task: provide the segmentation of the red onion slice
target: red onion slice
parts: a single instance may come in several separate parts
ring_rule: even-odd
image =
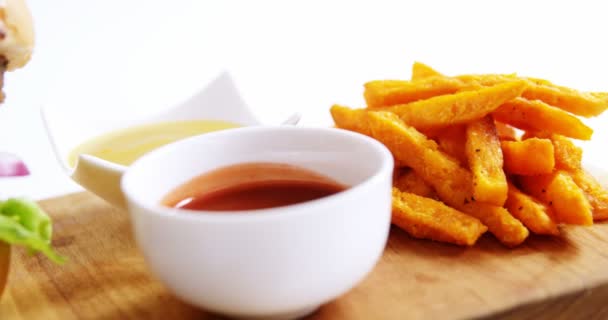
[[[0,177],[7,177],[26,176],[30,174],[29,170],[25,164],[20,158],[13,154],[4,152],[0,152]]]

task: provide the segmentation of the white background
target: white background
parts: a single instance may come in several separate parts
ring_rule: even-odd
[[[28,0],[35,22],[37,44],[33,59],[27,67],[5,76],[7,99],[0,109],[0,150],[14,152],[25,158],[32,172],[31,177],[0,179],[0,198],[19,194],[41,199],[80,189],[64,175],[54,158],[39,117],[39,108],[51,99],[56,102],[68,99],[70,92],[85,90],[90,93],[90,100],[77,102],[79,108],[99,108],[101,100],[111,113],[133,106],[167,107],[191,94],[220,69],[227,69],[234,75],[246,101],[263,122],[277,123],[294,111],[302,112],[304,125],[330,125],[328,110],[333,102],[362,107],[362,83],[373,79],[409,77],[411,64],[417,60],[428,64],[447,74],[470,73],[513,73],[543,78],[582,90],[608,91],[608,47],[606,40],[608,22],[602,1],[325,1],[156,1]],[[608,140],[608,114],[588,121],[596,130],[593,142],[586,145],[586,158],[606,168],[607,157],[602,154]]]

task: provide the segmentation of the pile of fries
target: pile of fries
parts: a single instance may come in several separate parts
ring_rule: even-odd
[[[331,106],[331,114],[337,127],[361,133],[377,139],[391,150],[396,164],[393,186],[393,223],[414,237],[468,246],[474,245],[480,236],[488,231],[506,246],[512,247],[522,244],[530,234],[559,235],[561,224],[591,225],[596,221],[608,219],[608,193],[581,165],[582,151],[571,139],[589,140],[594,132],[580,119],[598,116],[608,108],[608,92],[582,92],[540,79],[507,74],[482,74],[447,76],[417,61],[413,64],[411,80],[379,80],[366,83],[364,94],[367,108],[354,109],[338,105]]]

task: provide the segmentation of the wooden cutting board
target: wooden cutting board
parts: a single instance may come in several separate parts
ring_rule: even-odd
[[[392,229],[389,243],[379,264],[364,282],[342,297],[322,307],[309,319],[462,319],[488,317],[499,319],[608,319],[608,240],[608,224],[585,227],[565,227],[562,238],[531,237],[525,246],[512,250],[504,248],[490,236],[483,238],[476,247],[468,249],[413,239],[398,229]],[[22,250],[14,250],[8,289],[0,304],[0,320],[37,319],[53,320],[88,319],[220,319],[176,300],[148,271],[133,241],[127,213],[113,208],[88,192],[42,201],[42,206],[53,216],[55,229],[54,242],[60,253],[70,258],[68,264],[59,267],[38,256],[29,256]]]

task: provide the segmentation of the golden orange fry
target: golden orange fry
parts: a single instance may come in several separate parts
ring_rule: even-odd
[[[583,190],[589,202],[593,209],[593,219],[596,221],[604,220],[608,219],[608,191],[602,187],[600,183],[590,174],[582,169],[578,168],[568,172],[577,186]]]
[[[521,191],[511,183],[508,184],[508,196],[505,207],[510,213],[524,224],[531,231],[536,234],[549,235],[557,235],[560,233],[556,223],[551,217],[550,208],[546,205]]]
[[[427,183],[417,174],[409,168],[401,170],[395,178],[393,182],[393,186],[404,192],[412,193],[421,196],[429,198],[436,198],[437,195],[432,186]]]
[[[367,118],[367,110],[363,109],[352,109],[344,106],[338,105],[334,105],[330,108],[330,112],[337,128],[343,129],[360,133],[372,137]],[[395,167],[398,168],[405,166],[396,159],[395,160]]]
[[[452,77],[462,81],[462,87],[457,91],[477,89],[484,86],[492,86],[511,81],[515,78],[525,80],[528,85],[522,94],[522,97],[530,100],[541,100],[547,104],[577,115],[587,117],[593,117],[602,114],[608,107],[608,92],[583,92],[566,87],[554,84],[547,80],[529,77],[519,77],[515,74],[470,74]],[[439,73],[428,66],[425,66],[434,72]],[[422,68],[422,67],[414,65],[413,67]]]
[[[582,156],[582,149],[574,144],[569,138],[556,134],[526,131],[522,138],[524,139],[528,139],[532,137],[536,137],[546,139],[550,139],[554,147],[555,163],[555,167],[559,169],[573,170],[581,168]]]
[[[593,130],[576,117],[561,109],[549,105],[541,101],[537,100],[533,101],[522,98],[517,98],[506,102],[497,109],[492,114],[495,119],[523,130],[545,131],[570,137],[583,140],[589,140],[593,134]]]
[[[357,132],[371,137],[371,131],[367,123],[366,118],[366,111],[362,109],[355,110],[344,106],[338,105],[334,105],[330,108],[330,112],[336,126],[339,128]]]
[[[501,145],[504,161],[504,167],[505,171],[511,174],[526,175],[534,175],[547,174],[552,172],[555,166],[554,148],[552,142],[547,139],[531,138],[521,141],[502,141]]]
[[[503,157],[501,146],[493,120],[489,115],[483,118],[472,122],[466,127],[466,153],[469,167],[473,175],[473,193],[476,200],[482,202],[493,204],[499,206],[503,206],[507,198],[507,192],[508,190],[506,176],[503,170]]]
[[[400,105],[396,105],[388,108],[385,110],[395,113],[407,124],[421,130],[425,130],[446,127],[452,125],[464,124],[484,117],[495,110],[504,103],[519,96],[525,87],[525,82],[521,81],[515,81],[484,88],[474,91],[467,91],[434,97],[423,100]]]
[[[414,62],[412,66],[412,70],[411,79],[413,81],[431,77],[436,76],[443,76],[443,75],[434,69],[427,65],[420,62]]]
[[[553,134],[550,138],[554,146],[555,153],[556,167],[563,169],[572,169],[581,168],[582,156],[582,149],[574,144],[571,140],[563,136],[559,135]]]
[[[453,78],[461,80],[463,84],[462,90],[475,90],[479,89],[483,87],[494,86],[508,82],[516,80],[522,80],[514,74],[510,75],[500,74],[467,74],[463,75],[459,75]]]
[[[432,77],[416,81],[396,80],[381,80],[371,81],[364,84],[364,96],[368,108],[380,108],[422,100],[441,95],[453,93],[459,90],[462,85],[460,81],[456,79],[445,77]]]
[[[541,82],[530,80],[529,82],[534,84],[529,86],[522,94],[523,97],[530,100],[540,100],[548,104],[577,115],[587,117],[593,117],[602,114],[608,107],[608,97],[602,95],[597,93],[595,94],[582,92],[569,88],[555,85],[545,80]]]
[[[489,204],[478,202],[469,202],[469,203],[454,207],[461,211],[479,219],[483,224],[487,226],[489,231],[493,233],[498,240],[503,244],[509,247],[514,247],[523,243],[529,235],[528,229],[517,219],[508,212],[505,208]]]
[[[450,156],[458,160],[461,165],[465,167],[468,165],[466,153],[465,149],[466,139],[466,126],[462,125],[452,126],[438,130],[434,135],[434,139],[439,145],[441,150]]]
[[[392,113],[371,111],[368,114],[369,125],[373,137],[387,146],[397,160],[411,168],[423,179],[433,187],[442,201],[451,206],[475,217],[484,223],[493,234],[505,245],[512,246],[522,243],[528,237],[528,230],[516,219],[503,208],[486,204],[476,203],[472,191],[472,180],[471,173],[459,165],[457,161],[443,153],[435,142],[429,139],[414,128],[407,125]]]
[[[454,77],[464,82],[468,88],[475,89],[481,86],[491,86],[511,81],[515,78],[525,80],[528,85],[522,93],[522,97],[531,100],[540,100],[550,105],[580,116],[589,117],[597,116],[604,112],[608,107],[608,95],[605,93],[588,93],[582,92],[566,87],[556,85],[546,80],[527,77],[518,77],[515,75],[485,74],[483,75],[463,75]]]
[[[448,203],[463,203],[472,196],[472,181],[470,172],[463,167],[454,159],[442,152],[436,142],[428,138],[414,128],[405,124],[394,114],[382,111],[369,111],[367,121],[373,137],[386,145],[396,158],[406,166],[411,168],[425,181],[434,187],[438,194]]]
[[[466,246],[474,245],[477,240],[487,229],[479,220],[463,213],[446,205],[441,202],[414,194],[401,191],[393,187],[393,204],[392,223],[404,230],[409,234],[416,238],[429,239]]]
[[[557,171],[550,174],[534,176],[520,176],[519,181],[523,191],[541,201],[547,205],[553,210],[557,222],[580,225],[589,225],[593,224],[592,208],[582,189],[578,187],[571,176],[565,171]]]

